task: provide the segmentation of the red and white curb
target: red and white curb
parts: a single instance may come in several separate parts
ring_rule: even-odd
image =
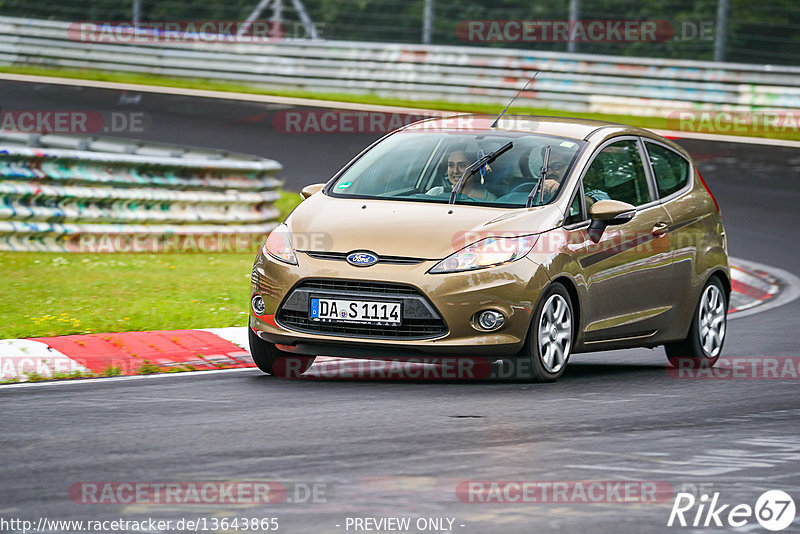
[[[729,307],[729,314],[734,314],[758,306],[767,300],[775,297],[779,291],[779,285],[776,279],[767,272],[753,269],[749,270],[739,265],[732,265],[730,270],[732,291]]]
[[[0,382],[21,382],[81,376],[129,376],[172,371],[203,371],[250,368],[254,366],[249,352],[247,327],[231,327],[206,329],[75,335],[22,339],[0,340]],[[736,319],[788,303],[800,296],[800,279],[786,271],[752,262],[732,259],[732,293],[729,318]],[[320,357],[317,361],[321,363],[332,358]]]
[[[752,261],[738,258],[731,258],[732,293],[729,308],[729,319],[735,319],[742,318],[769,310],[789,303],[800,297],[800,279],[794,274],[782,269]]]
[[[0,340],[0,381],[23,381],[83,374],[105,376],[132,375],[163,371],[198,371],[252,367],[252,359],[245,347],[238,345],[226,338],[238,339],[243,331],[245,338],[247,334],[245,327],[227,329],[161,331],[74,335],[25,339]]]

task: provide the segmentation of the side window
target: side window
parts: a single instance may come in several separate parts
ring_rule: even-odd
[[[652,166],[655,176],[659,197],[663,198],[681,189],[688,183],[689,169],[689,162],[678,154],[662,146],[651,143],[646,143],[647,151],[649,155],[649,160]]]
[[[636,206],[644,204],[651,201],[647,180],[636,140],[624,140],[609,145],[599,152],[589,167],[584,177],[584,190],[588,206],[599,200],[608,199],[623,201]]]
[[[581,191],[579,187],[570,205],[568,214],[564,222],[565,226],[579,223],[587,219],[583,211],[583,204],[581,201]]]

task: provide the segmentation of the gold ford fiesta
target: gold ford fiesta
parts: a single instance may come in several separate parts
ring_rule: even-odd
[[[720,355],[725,337],[730,283],[726,239],[718,207],[687,152],[678,145],[647,130],[598,121],[516,116],[496,121],[487,116],[471,115],[422,121],[394,131],[362,152],[327,183],[305,187],[304,200],[270,236],[255,259],[252,275],[250,342],[253,359],[262,372],[279,375],[306,371],[318,355],[371,359],[474,358],[526,362],[530,380],[553,381],[561,376],[572,353],[664,345],[670,362],[713,365]]]

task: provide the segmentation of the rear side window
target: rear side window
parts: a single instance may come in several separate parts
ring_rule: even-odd
[[[624,140],[608,145],[598,153],[588,169],[584,177],[584,193],[589,201],[587,205],[603,199],[609,199],[621,201],[637,206],[651,202],[649,189],[637,142],[633,140]]]
[[[688,183],[689,169],[689,165],[688,161],[678,154],[662,146],[646,142],[647,151],[655,176],[659,197],[662,198],[682,189]]]

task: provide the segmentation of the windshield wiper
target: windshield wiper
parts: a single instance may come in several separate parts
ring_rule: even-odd
[[[548,170],[551,145],[546,145],[545,152],[543,159],[543,164],[538,179],[534,188],[532,189],[527,198],[526,208],[530,208],[533,204],[537,191],[539,191],[539,205],[543,203],[544,184]]]
[[[492,163],[498,157],[512,148],[513,148],[513,142],[509,142],[505,145],[504,145],[495,151],[480,158],[474,163],[467,167],[459,180],[454,187],[450,195],[449,204],[454,204],[456,198],[462,187],[465,180],[475,174],[480,169],[486,165]]]

